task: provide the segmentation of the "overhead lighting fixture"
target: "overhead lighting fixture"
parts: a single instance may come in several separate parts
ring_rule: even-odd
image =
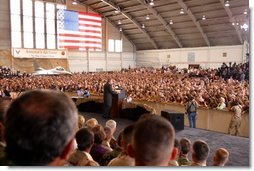
[[[149,20],[150,18],[150,16],[148,15],[146,15],[146,20]]]
[[[143,23],[141,27],[144,29],[145,27],[145,25]]]
[[[233,21],[232,25],[234,26],[235,24]]]
[[[204,14],[202,17],[202,20],[206,20],[206,16]]]
[[[236,23],[237,27],[239,24],[240,23]]]
[[[169,23],[171,26],[173,23],[173,21],[171,19]]]
[[[154,5],[154,1],[152,0],[150,0],[149,5],[153,6]]]
[[[122,32],[122,28],[119,28],[119,31]]]
[[[180,11],[180,14],[184,14],[184,10],[183,7]]]
[[[243,28],[246,32],[248,29],[248,25],[245,23],[239,27],[241,27],[242,30]]]
[[[120,11],[120,7],[116,7],[118,8],[114,11],[116,14],[120,13],[121,9]]]
[[[231,6],[230,5],[229,0],[226,0],[224,5],[227,7]]]
[[[247,15],[248,13],[247,14],[247,10],[246,8],[243,14]]]
[[[121,20],[118,20],[118,23],[119,25],[122,24]]]
[[[73,5],[77,5],[77,4],[76,0],[73,0],[72,3]]]

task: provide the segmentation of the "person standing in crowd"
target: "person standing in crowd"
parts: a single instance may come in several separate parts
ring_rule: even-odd
[[[122,152],[117,157],[113,159],[109,162],[108,166],[134,166],[135,164],[134,158],[130,157],[128,153],[128,146],[131,142],[133,132],[134,128],[134,124],[133,124],[124,128],[122,135],[122,139],[121,144]]]
[[[180,167],[181,166],[187,166],[191,165],[191,161],[189,160],[188,155],[191,151],[191,142],[190,140],[186,138],[182,138],[180,141],[180,152],[178,162]]]
[[[191,166],[207,166],[207,161],[209,154],[210,150],[209,146],[206,142],[201,140],[198,140],[194,142],[192,148],[192,162]]]
[[[104,109],[103,118],[110,118],[110,113],[112,105],[112,95],[117,94],[117,92],[113,91],[112,85],[113,81],[112,79],[108,79],[105,85],[104,86],[104,97],[103,95],[104,103]]]
[[[216,109],[221,110],[225,109],[226,108],[225,99],[226,98],[220,97],[219,99],[219,103],[217,107],[216,108]]]
[[[229,158],[229,153],[227,149],[223,148],[220,148],[216,150],[213,160],[213,166],[226,166],[224,165],[228,162]]]
[[[198,105],[196,101],[195,100],[192,95],[189,95],[188,100],[188,102],[186,104],[186,113],[188,116],[190,128],[196,128],[196,124],[197,114]]]
[[[69,155],[75,149],[75,134],[78,128],[78,114],[77,109],[73,101],[65,94],[59,91],[41,90],[35,90],[26,92],[13,101],[7,111],[5,121],[5,132],[4,132],[6,143],[6,158],[9,162],[4,165],[29,166],[41,166],[45,165],[54,166],[60,166],[66,161]]]
[[[242,107],[236,99],[232,104],[232,108],[231,106],[230,111],[232,111],[231,119],[228,130],[228,134],[238,136],[239,134],[239,129],[241,125],[241,119],[242,111]],[[232,132],[235,131],[235,133]]]
[[[174,150],[175,131],[172,125],[169,121],[162,117],[157,115],[151,115],[141,119],[137,122],[133,131],[132,141],[128,148],[128,153],[131,157],[135,158],[135,166],[168,166],[168,162],[177,155],[175,149]]]
[[[76,134],[75,136],[77,143],[78,148],[69,156],[68,160],[68,164],[72,166],[99,166],[99,164],[95,161],[93,159],[91,155],[90,156],[90,151],[94,143],[94,135],[92,131],[88,128],[81,128]]]

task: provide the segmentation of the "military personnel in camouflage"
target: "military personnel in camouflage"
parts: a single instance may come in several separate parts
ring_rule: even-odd
[[[188,159],[188,155],[191,149],[191,142],[190,140],[186,138],[182,138],[180,141],[180,152],[178,162],[180,167],[181,166],[187,166],[191,165],[191,161]]]
[[[68,161],[69,165],[76,166],[99,166],[99,164],[93,160],[92,156],[89,154],[92,146],[94,142],[94,135],[92,131],[90,129],[86,128],[82,128],[77,132],[75,137],[77,142],[78,148],[69,156]]]
[[[241,121],[242,107],[239,103],[240,102],[237,101],[233,102],[233,107],[229,108],[231,109],[229,110],[233,112],[232,115],[228,130],[228,134],[238,136],[239,134],[239,129],[241,125]]]

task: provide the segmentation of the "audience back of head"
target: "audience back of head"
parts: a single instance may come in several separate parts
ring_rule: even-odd
[[[15,165],[58,165],[61,161],[66,159],[74,146],[74,138],[77,126],[78,115],[76,107],[72,100],[65,94],[57,91],[39,90],[33,90],[35,91],[30,91],[23,94],[13,101],[8,110],[6,116],[6,151],[7,158]]]
[[[193,161],[192,165],[201,165],[206,166],[206,162],[209,155],[210,150],[208,144],[205,142],[201,140],[198,140],[194,142],[192,148],[193,149],[192,154],[192,161]]]
[[[136,123],[135,128],[133,133],[132,144],[128,149],[129,154],[135,158],[135,165],[140,166],[167,166],[171,156],[174,144],[175,134],[174,128],[169,121],[161,117],[162,116],[153,115],[152,116],[141,119]]]
[[[220,148],[216,150],[213,160],[213,165],[216,166],[223,166],[228,162],[229,154],[228,150],[224,148]]]

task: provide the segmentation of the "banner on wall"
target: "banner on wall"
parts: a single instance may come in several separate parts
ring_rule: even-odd
[[[66,50],[55,50],[39,49],[25,49],[17,48],[13,48],[12,51],[12,55],[16,58],[57,58],[66,59]]]

